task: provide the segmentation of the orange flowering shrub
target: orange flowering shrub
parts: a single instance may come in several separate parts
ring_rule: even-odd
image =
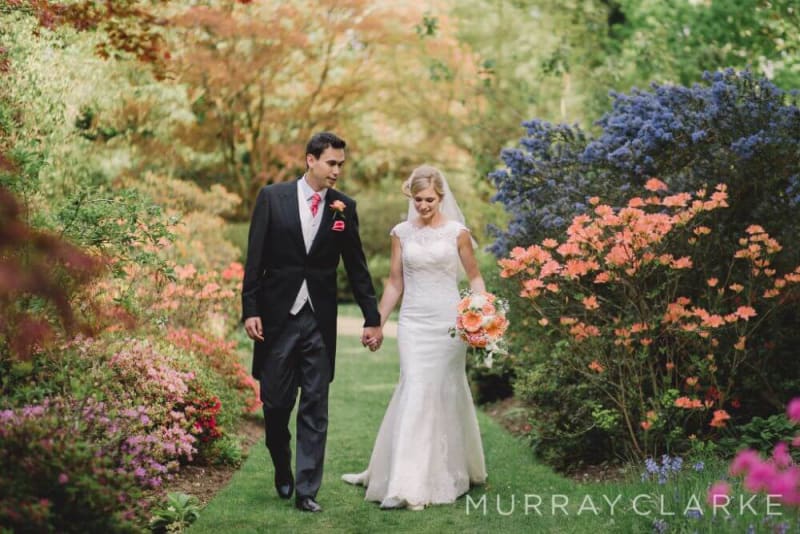
[[[192,265],[171,265],[168,272],[150,269],[145,266],[129,265],[124,267],[126,277],[118,279],[107,279],[93,286],[93,297],[110,304],[124,302],[133,307],[136,314],[155,323],[176,328],[182,327],[203,330],[219,338],[225,337],[229,330],[231,321],[238,317],[238,291],[243,275],[243,266],[237,262],[233,262],[222,270],[199,271]]]
[[[800,266],[789,272],[780,273],[773,263],[782,246],[758,225],[749,226],[730,256],[730,266],[702,265],[694,257],[701,258],[714,229],[714,214],[727,207],[727,189],[724,184],[690,193],[669,194],[664,183],[654,178],[646,182],[647,196],[630,198],[626,206],[616,208],[601,202],[599,198],[590,198],[591,212],[575,216],[562,243],[551,238],[525,248],[515,247],[507,257],[499,261],[502,277],[519,280],[521,296],[529,301],[536,319],[556,349],[553,354],[583,386],[584,401],[594,406],[593,417],[603,414],[604,430],[625,439],[625,454],[645,456],[664,448],[686,444],[687,435],[711,436],[731,422],[729,410],[739,405],[736,387],[757,353],[747,344],[769,315],[799,292]],[[705,272],[726,273],[726,277],[710,276]]]

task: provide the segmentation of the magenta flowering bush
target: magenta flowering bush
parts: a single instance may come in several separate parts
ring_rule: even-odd
[[[135,388],[137,398],[148,401],[159,400],[161,405],[154,408],[164,410],[169,409],[172,405],[183,403],[185,395],[190,391],[188,384],[195,376],[193,372],[185,372],[175,369],[174,364],[166,354],[158,350],[150,342],[139,340],[127,340],[118,352],[112,355],[107,364],[112,371],[118,387],[124,389]]]
[[[794,507],[800,507],[800,467],[794,462],[790,452],[791,448],[800,449],[800,430],[791,443],[781,442],[776,444],[770,457],[764,459],[756,450],[746,449],[739,452],[729,466],[729,475],[742,478],[742,487],[750,493],[764,493],[770,495],[783,504]],[[712,486],[708,495],[709,502],[721,506],[728,502],[731,491],[731,484],[721,481]],[[800,424],[800,397],[796,397],[787,404],[787,418],[796,424]]]
[[[137,450],[144,450],[160,462],[168,462],[168,468],[180,461],[188,462],[193,460],[200,447],[206,447],[225,434],[218,418],[227,417],[230,421],[234,415],[243,412],[243,401],[235,394],[228,394],[229,385],[226,377],[220,375],[206,362],[200,360],[192,353],[179,352],[167,344],[160,345],[138,340],[129,340],[121,345],[107,362],[109,390],[118,390],[122,396],[116,398],[125,399],[124,391],[134,391],[135,395],[126,399],[127,410],[140,410],[142,419],[149,421],[148,432],[144,439],[136,442]],[[226,408],[225,415],[221,414],[222,404],[219,397],[209,391],[219,391],[232,405]]]
[[[167,476],[178,470],[180,460],[190,460],[195,452],[194,444],[197,439],[176,421],[160,421],[147,415],[150,411],[146,405],[140,405],[133,408],[122,407],[113,401],[101,402],[91,397],[83,400],[78,406],[82,418],[87,424],[86,433],[82,435],[100,454],[111,460],[117,473],[130,475],[140,487],[153,489],[160,487]]]
[[[142,485],[133,472],[120,464],[121,434],[126,431],[125,423],[107,415],[97,406],[84,410],[75,400],[51,399],[38,404],[0,412],[0,525],[17,532],[74,531],[76,527],[87,532],[134,532],[147,517],[149,502],[143,498]],[[105,436],[102,444],[91,440],[90,436]],[[107,432],[113,432],[117,439],[107,436]]]
[[[231,387],[225,379],[193,353],[180,349],[168,342],[155,342],[136,339],[98,339],[76,338],[47,360],[42,355],[34,376],[42,389],[26,393],[43,399],[15,408],[13,402],[21,403],[21,398],[5,398],[3,404],[10,407],[0,413],[0,453],[3,471],[0,477],[0,497],[9,496],[8,504],[0,507],[0,525],[46,525],[33,531],[64,530],[58,526],[69,518],[88,531],[124,531],[144,522],[147,509],[141,495],[159,490],[184,463],[210,459],[205,451],[225,435],[224,424],[244,410],[244,400],[225,392]],[[233,398],[227,410],[220,399]],[[37,473],[37,481],[28,480],[28,472]],[[79,504],[85,510],[79,514],[71,509]],[[112,519],[128,527],[111,526]],[[25,447],[33,439],[37,446]],[[83,492],[79,500],[72,492]],[[107,523],[96,522],[107,516]]]
[[[226,383],[233,394],[228,403],[233,404],[235,408],[250,414],[260,408],[261,404],[259,397],[259,386],[249,371],[242,364],[236,351],[234,342],[221,340],[207,334],[192,330],[182,328],[168,330],[166,338],[173,345],[196,355],[204,366],[214,370]]]

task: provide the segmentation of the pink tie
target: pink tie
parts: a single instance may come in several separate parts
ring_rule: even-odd
[[[317,193],[316,192],[312,195],[311,200],[311,204],[310,208],[312,215],[312,216],[316,216],[317,212],[318,212],[319,204],[321,200],[321,196]]]

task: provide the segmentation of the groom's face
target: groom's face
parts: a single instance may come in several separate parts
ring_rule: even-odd
[[[344,149],[338,149],[331,147],[327,147],[318,158],[311,154],[306,154],[308,169],[307,176],[307,180],[310,186],[317,191],[324,188],[334,188],[345,161],[345,154]]]

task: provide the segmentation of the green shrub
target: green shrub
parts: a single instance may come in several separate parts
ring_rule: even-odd
[[[246,262],[246,256],[248,248],[249,222],[228,222],[225,226],[224,233],[224,237],[236,247],[240,251],[238,260],[244,265]]]
[[[166,500],[163,505],[154,511],[150,523],[151,531],[155,533],[180,533],[185,531],[187,527],[197,520],[200,515],[200,508],[198,499],[193,496],[182,493],[177,493],[173,492],[168,494]]]
[[[720,452],[726,456],[731,456],[743,448],[752,449],[767,455],[771,454],[776,444],[780,442],[791,443],[797,432],[797,424],[790,421],[784,412],[764,418],[756,416],[748,422],[731,429],[730,433],[719,440]],[[800,458],[800,451],[796,447],[792,451],[796,459]]]
[[[214,441],[202,452],[207,462],[216,465],[225,465],[238,467],[243,463],[244,455],[241,442],[227,433],[219,439]]]

